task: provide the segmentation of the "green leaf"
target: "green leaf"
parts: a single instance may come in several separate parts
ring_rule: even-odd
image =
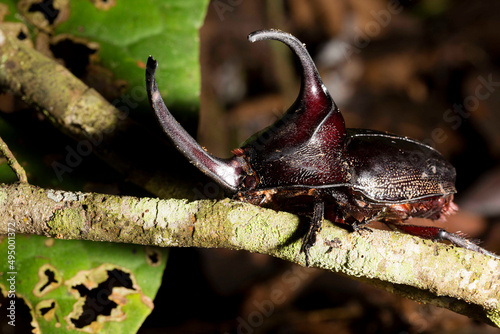
[[[126,81],[128,87],[127,94],[131,101],[132,109],[135,104],[147,106],[146,110],[151,111],[146,101],[145,76],[145,64],[148,56],[152,55],[160,62],[156,75],[160,91],[174,112],[181,110],[189,114],[179,118],[196,118],[199,107],[200,81],[198,30],[204,21],[208,0],[149,0],[145,1],[121,0],[107,10],[99,9],[89,0],[71,0],[71,16],[56,29],[55,34],[68,34],[96,42],[99,46],[97,56],[99,64],[112,71],[115,78]]]
[[[50,239],[37,236],[12,235],[4,238],[0,244],[0,270],[3,274],[0,278],[0,287],[3,297],[2,305],[10,305],[9,290],[15,290],[17,309],[21,313],[20,298],[29,306],[33,320],[32,324],[40,329],[41,333],[66,332],[74,332],[78,329],[95,333],[101,332],[112,333],[135,333],[152,309],[152,302],[161,283],[162,275],[166,262],[166,250],[159,248],[84,241]],[[12,257],[8,258],[10,249]]]
[[[5,21],[14,22],[18,22],[20,21],[19,17],[16,16],[17,10],[16,5],[16,1],[12,0],[2,0],[2,3],[0,3],[0,6],[6,6],[7,10],[6,14],[4,18]]]

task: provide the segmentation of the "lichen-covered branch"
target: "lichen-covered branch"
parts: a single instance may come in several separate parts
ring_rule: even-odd
[[[302,234],[305,228],[296,216],[229,200],[188,202],[187,200],[143,198],[57,191],[19,183],[0,186],[0,234],[5,234],[13,227],[17,233],[36,234],[59,238],[142,244],[169,247],[220,247],[245,250],[274,256],[304,265],[304,256],[300,252]],[[500,261],[484,255],[463,249],[392,232],[375,230],[371,233],[352,233],[327,222],[318,237],[316,245],[311,248],[311,266],[345,274],[393,292],[398,292],[412,299],[444,307],[500,327]]]

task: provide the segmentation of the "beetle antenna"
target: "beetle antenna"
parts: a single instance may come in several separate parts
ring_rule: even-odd
[[[277,29],[271,29],[269,30],[260,30],[249,34],[248,38],[250,42],[252,42],[271,39],[280,41],[292,49],[299,59],[303,70],[303,79],[301,87],[301,91],[298,100],[307,101],[308,103],[315,104],[318,102],[332,105],[334,110],[339,111],[336,105],[322,81],[314,62],[304,45],[295,36]]]
[[[173,142],[177,149],[185,155],[190,162],[229,191],[236,192],[239,185],[241,184],[243,176],[242,163],[236,156],[231,159],[221,159],[213,156],[204,150],[196,141],[175,119],[169,111],[164,102],[159,91],[155,78],[155,73],[158,63],[154,58],[150,56],[147,61],[146,76],[146,84],[149,100],[154,110],[163,129]]]

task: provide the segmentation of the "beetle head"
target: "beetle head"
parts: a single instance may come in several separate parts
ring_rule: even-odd
[[[251,42],[269,39],[281,41],[293,50],[298,57],[302,68],[302,82],[299,96],[287,112],[277,122],[249,139],[244,146],[233,151],[235,155],[229,159],[220,159],[209,154],[178,124],[168,110],[161,97],[154,76],[157,63],[151,56],[148,60],[146,74],[146,83],[150,102],[164,130],[178,148],[193,164],[228,190],[234,192],[295,184],[308,185],[339,181],[345,178],[345,173],[339,165],[345,134],[344,120],[319,76],[316,66],[302,43],[292,35],[278,30],[261,30],[248,35]]]

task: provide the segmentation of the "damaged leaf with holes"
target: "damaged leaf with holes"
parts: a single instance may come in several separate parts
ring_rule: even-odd
[[[135,333],[154,307],[153,300],[161,283],[162,275],[166,262],[166,250],[158,248],[133,245],[122,245],[84,241],[72,241],[58,240],[35,236],[26,237],[16,234],[15,241],[15,258],[14,263],[1,262],[0,270],[3,274],[0,278],[0,306],[9,305],[13,299],[16,307],[16,329],[30,334],[33,330],[44,333],[83,331],[89,333]],[[0,254],[8,254],[10,240],[6,237],[0,242]],[[9,298],[9,292],[15,290],[15,298]],[[0,327],[6,320],[1,318]]]

